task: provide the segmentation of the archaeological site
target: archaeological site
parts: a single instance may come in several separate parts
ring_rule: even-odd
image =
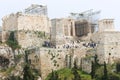
[[[115,20],[110,18],[104,19],[99,19],[101,11],[95,11],[92,9],[82,12],[77,13],[73,12],[67,15],[69,16],[67,17],[50,19],[48,15],[48,11],[47,6],[35,4],[33,4],[27,8],[22,12],[11,13],[7,15],[2,18],[2,30],[0,33],[0,80],[93,80],[93,78],[95,78],[93,74],[91,79],[83,79],[82,73],[78,73],[81,74],[81,79],[75,79],[75,75],[72,79],[58,76],[59,79],[51,79],[48,77],[52,76],[56,76],[54,75],[58,73],[54,73],[52,72],[57,71],[63,69],[69,69],[74,70],[75,66],[80,70],[85,73],[89,75],[91,75],[93,71],[93,63],[100,64],[98,65],[103,67],[101,67],[102,69],[105,64],[110,65],[111,65],[119,63],[120,55],[120,32],[115,30],[114,21]],[[94,79],[95,80],[120,80],[120,77],[119,79]],[[112,72],[118,71],[114,69],[111,70],[115,70]],[[27,77],[26,76],[30,76],[30,79]],[[120,64],[118,66],[120,69]]]

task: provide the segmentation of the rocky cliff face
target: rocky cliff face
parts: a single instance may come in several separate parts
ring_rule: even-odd
[[[13,62],[15,61],[13,61],[15,56],[22,54],[25,54],[23,49],[18,49],[14,51],[12,51],[12,49],[8,46],[5,44],[4,45],[0,45],[0,60],[5,59],[8,59],[9,61],[9,66],[15,63]],[[6,61],[2,60],[4,61],[2,63]],[[1,66],[1,65],[0,64],[0,66]]]
[[[1,44],[3,45],[0,45],[0,80],[5,80],[9,78],[9,76],[18,76],[23,77],[21,76],[23,72],[23,66],[22,68],[24,61],[24,57],[21,55],[24,55],[24,50],[21,49],[13,51],[12,50],[10,47],[5,44]],[[16,57],[16,61],[15,59]]]
[[[3,67],[7,67],[12,64],[14,64],[13,60],[14,58],[13,52],[11,48],[6,45],[1,45],[0,48],[0,67],[2,68]]]

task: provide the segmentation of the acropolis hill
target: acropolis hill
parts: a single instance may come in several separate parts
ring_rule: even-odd
[[[119,31],[115,31],[114,23],[114,19],[105,19],[99,20],[94,18],[95,16],[100,14],[100,11],[96,11],[90,10],[80,13],[71,13],[69,17],[65,18],[61,18],[49,19],[49,17],[47,13],[47,6],[32,4],[31,6],[24,10],[24,12],[20,12],[14,13],[7,15],[2,18],[3,23],[2,26],[2,31],[0,34],[1,45],[0,46],[0,70],[10,67],[14,65],[17,65],[14,70],[10,73],[11,75],[23,77],[23,72],[22,64],[25,62],[24,57],[25,54],[28,53],[28,59],[32,68],[36,69],[40,72],[40,76],[42,80],[46,80],[45,79],[52,70],[58,70],[64,68],[69,68],[73,67],[74,61],[76,61],[78,67],[82,69],[84,71],[88,73],[92,72],[91,71],[91,63],[93,60],[93,56],[97,55],[99,60],[99,63],[102,64],[105,62],[108,64],[112,64],[118,60],[120,59],[120,33]],[[10,37],[11,32],[13,32],[16,40],[21,47],[14,50],[9,46],[6,43],[7,41]],[[6,80],[5,74],[4,73],[0,73],[0,80]],[[20,55],[19,60],[16,60],[16,56],[18,58]]]

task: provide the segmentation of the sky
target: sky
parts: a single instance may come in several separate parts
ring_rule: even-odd
[[[24,9],[28,7],[32,4],[47,5],[48,9],[48,16],[50,19],[55,18],[65,17],[69,16],[69,13],[74,12],[78,13],[83,12],[90,9],[99,10],[101,10],[100,19],[104,19],[108,18],[112,19],[110,18],[114,19],[115,28],[120,31],[120,9],[119,11],[120,5],[120,0],[0,0],[0,26],[2,26],[2,17],[3,17],[8,14],[13,13],[15,13],[19,11],[23,11]]]

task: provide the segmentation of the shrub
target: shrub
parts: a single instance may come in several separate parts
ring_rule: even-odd
[[[13,51],[14,50],[18,48],[20,48],[20,45],[19,45],[17,40],[16,40],[13,30],[10,34],[10,35],[7,41],[6,40],[7,45],[11,47]]]

